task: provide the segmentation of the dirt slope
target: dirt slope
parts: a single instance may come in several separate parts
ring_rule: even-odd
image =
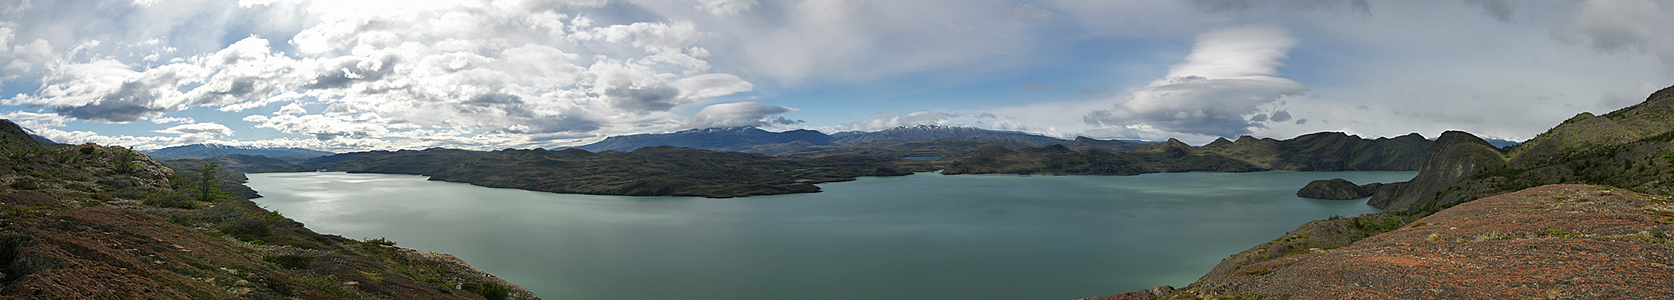
[[[1674,294],[1674,245],[1668,244],[1674,232],[1674,206],[1667,196],[1644,195],[1604,186],[1580,185],[1547,185],[1464,203],[1412,222],[1403,228],[1358,241],[1347,247],[1312,251],[1244,265],[1223,274],[1211,274],[1188,287],[1156,298],[1169,299],[1194,299],[1229,294],[1247,298],[1330,299],[1664,299]],[[1152,293],[1145,291],[1114,296],[1107,299],[1146,299]]]

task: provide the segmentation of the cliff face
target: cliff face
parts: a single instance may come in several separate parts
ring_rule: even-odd
[[[1440,193],[1453,186],[1456,181],[1482,172],[1503,169],[1506,164],[1499,151],[1485,141],[1468,133],[1456,131],[1449,131],[1442,134],[1432,145],[1417,175],[1412,180],[1401,185],[1388,187],[1392,192],[1375,195],[1368,200],[1368,204],[1385,210],[1402,211],[1442,206],[1469,200],[1456,193]]]

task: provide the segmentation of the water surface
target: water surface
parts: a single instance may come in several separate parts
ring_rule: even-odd
[[[266,196],[254,201],[304,223],[315,231],[360,239],[386,237],[405,247],[450,253],[549,299],[1068,299],[1102,296],[1167,284],[1181,286],[1192,282],[1224,257],[1279,236],[1306,221],[1376,212],[1362,201],[1334,201],[1297,198],[1293,193],[1310,180],[1341,177],[1359,183],[1404,181],[1416,172],[1280,172],[1224,173],[1197,172],[1130,176],[1036,176],[923,174],[822,184],[822,193],[724,199],[567,195],[427,181],[422,176],[331,173],[250,173],[250,186]]]

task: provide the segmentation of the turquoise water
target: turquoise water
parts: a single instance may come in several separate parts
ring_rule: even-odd
[[[326,173],[251,173],[249,185],[267,197],[254,200],[318,231],[357,239],[387,237],[405,247],[450,253],[549,299],[1069,299],[1102,296],[1156,286],[1189,284],[1224,257],[1277,237],[1306,221],[1376,212],[1362,200],[1334,201],[1297,198],[1294,191],[1314,179],[1344,178],[1359,183],[1405,181],[1416,172],[1285,172],[1217,173],[1200,172],[1125,176],[1034,176],[922,174],[822,184],[822,193],[724,199],[571,195],[485,188],[406,175]]]

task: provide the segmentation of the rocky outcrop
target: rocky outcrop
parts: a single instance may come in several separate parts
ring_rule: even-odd
[[[1325,180],[1316,180],[1311,182],[1297,192],[1297,196],[1307,198],[1330,200],[1348,200],[1364,198],[1372,196],[1375,189],[1368,189],[1347,180],[1339,178]]]
[[[1385,187],[1389,192],[1379,191],[1368,200],[1368,204],[1388,211],[1409,211],[1431,209],[1471,200],[1463,195],[1455,193],[1440,193],[1450,188],[1458,180],[1483,172],[1504,169],[1507,163],[1499,150],[1479,137],[1461,131],[1449,131],[1444,133],[1432,144],[1418,173],[1413,179],[1403,184]]]

